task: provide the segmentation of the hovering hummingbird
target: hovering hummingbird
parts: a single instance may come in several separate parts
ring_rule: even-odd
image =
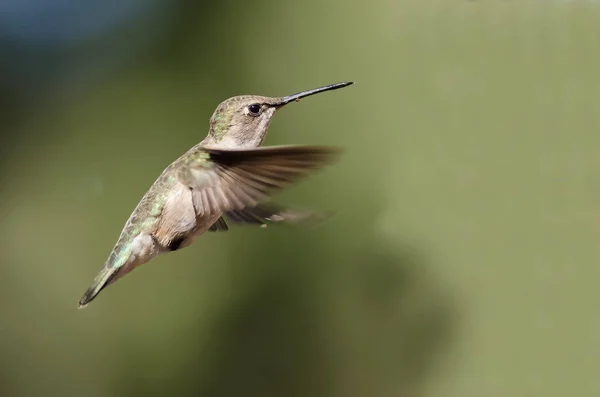
[[[219,105],[210,119],[208,136],[168,166],[145,194],[127,221],[118,240],[104,266],[79,302],[79,308],[85,307],[106,287],[136,268],[162,253],[173,251],[189,246],[195,238],[208,231],[228,231],[227,220],[235,224],[252,224],[264,226],[272,222],[296,222],[310,218],[314,213],[289,210],[273,204],[264,203],[274,192],[288,186],[307,174],[332,162],[338,152],[336,148],[313,146],[282,146],[260,147],[265,139],[270,121],[275,112],[287,104],[315,94],[348,86],[354,82],[342,82],[278,98],[250,95],[231,97]]]

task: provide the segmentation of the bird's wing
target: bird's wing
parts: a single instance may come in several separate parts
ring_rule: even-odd
[[[226,219],[234,224],[244,224],[257,225],[263,227],[273,223],[282,223],[312,227],[316,225],[330,216],[332,213],[304,210],[288,209],[272,203],[260,203],[254,207],[250,207],[240,210],[229,211],[217,220],[208,231],[227,231],[228,227]]]
[[[191,190],[194,208],[197,216],[231,212],[255,206],[275,192],[295,182],[307,174],[332,162],[339,152],[337,148],[309,146],[277,146],[240,150],[228,150],[201,148],[187,156],[178,172],[179,181]]]
[[[224,218],[220,217],[213,225],[212,224],[208,230],[208,231],[213,232],[219,232],[223,231],[224,232],[229,230],[229,228]]]

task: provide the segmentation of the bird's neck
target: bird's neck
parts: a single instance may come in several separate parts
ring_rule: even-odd
[[[245,149],[254,148],[259,146],[263,143],[265,136],[247,137],[243,137],[232,135],[226,135],[216,138],[214,136],[208,135],[200,144],[201,146],[210,148],[231,150],[234,149]]]

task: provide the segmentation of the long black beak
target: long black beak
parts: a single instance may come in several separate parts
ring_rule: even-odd
[[[348,86],[354,84],[354,82],[342,82],[338,83],[329,85],[305,91],[300,92],[292,95],[286,96],[281,98],[281,102],[276,105],[278,106],[282,106],[287,104],[293,101],[297,101],[302,98],[323,92],[327,91],[334,90]]]

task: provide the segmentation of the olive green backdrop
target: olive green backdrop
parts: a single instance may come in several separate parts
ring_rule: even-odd
[[[100,71],[118,46],[138,53],[100,76],[92,74],[49,88],[26,106],[17,101],[5,105],[1,126],[6,142],[2,150],[0,306],[0,396],[391,396],[472,397],[596,395],[600,392],[599,246],[600,242],[600,3],[592,1],[413,0],[258,2],[172,3],[167,16],[140,16],[140,22],[59,55]],[[76,310],[78,300],[104,262],[134,206],[164,167],[205,136],[210,115],[220,100],[239,94],[283,95],[343,80],[355,80],[355,86],[306,99],[277,113],[271,126],[267,144],[324,144],[344,147],[342,161],[276,197],[277,201],[296,206],[337,211],[336,216],[315,230],[243,227],[201,237],[190,248],[158,258],[107,289],[86,310]]]

